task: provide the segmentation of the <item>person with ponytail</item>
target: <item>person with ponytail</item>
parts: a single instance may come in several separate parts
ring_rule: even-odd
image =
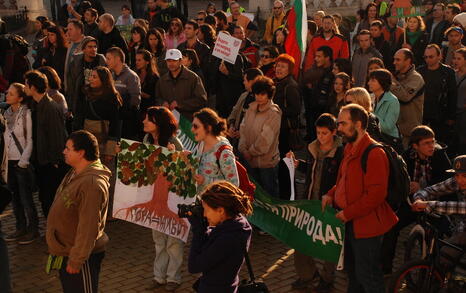
[[[227,128],[226,120],[222,118],[213,110],[209,108],[204,108],[194,114],[191,131],[193,132],[195,140],[199,143],[197,148],[195,154],[199,159],[199,165],[198,174],[194,176],[198,186],[198,190],[202,191],[205,186],[213,182],[220,180],[226,180],[239,187],[239,181],[235,158],[232,147],[225,135]]]
[[[201,217],[192,216],[189,218],[193,234],[188,261],[188,269],[191,274],[203,273],[193,286],[196,292],[201,293],[213,292],[232,293],[237,292],[239,281],[238,275],[251,239],[252,228],[245,217],[252,213],[252,204],[248,195],[231,183],[226,181],[217,181],[207,186],[200,196],[200,200],[203,208],[203,215],[207,220],[207,226]]]

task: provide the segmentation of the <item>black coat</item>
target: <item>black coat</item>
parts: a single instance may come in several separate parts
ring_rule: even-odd
[[[431,158],[430,164],[432,171],[430,180],[425,183],[429,186],[443,181],[451,177],[451,174],[445,171],[451,168],[451,163],[446,153],[445,148],[437,144],[433,155]],[[415,160],[413,154],[416,151],[410,147],[403,155],[403,159],[404,159],[407,165],[409,175],[412,177],[414,176],[414,172]]]
[[[445,38],[444,36],[444,32],[449,28],[450,24],[446,20],[442,20],[442,21],[438,23],[433,32],[431,33],[433,22],[433,18],[430,18],[426,23],[426,32],[428,32],[429,36],[428,43],[434,43],[440,46],[441,48],[442,44],[442,43]],[[430,38],[431,34],[432,36],[432,41],[429,42]]]
[[[188,269],[191,274],[203,273],[197,283],[198,286],[197,293],[231,293],[236,292],[239,281],[238,274],[244,259],[245,253],[249,245],[252,231],[251,226],[243,215],[235,218],[227,220],[216,226],[210,230],[197,218],[190,218],[193,235],[188,262]]]
[[[299,127],[299,117],[301,110],[301,96],[298,84],[294,79],[292,75],[288,75],[288,76],[281,80],[275,79],[276,91],[273,100],[280,108],[282,111],[282,120],[281,127],[282,129],[286,128],[287,129],[291,128],[295,129]]]
[[[424,64],[424,60],[423,58],[425,49],[428,44],[429,36],[428,32],[424,32],[416,41],[414,44],[409,43],[409,39],[407,39],[407,41],[411,46],[412,47],[411,51],[413,52],[414,56],[414,63],[417,67]],[[404,40],[403,36],[399,41],[400,42],[399,47],[401,47],[404,41]]]
[[[122,36],[119,30],[118,30],[115,26],[111,32],[107,34],[99,30],[98,34],[97,32],[96,38],[99,42],[98,49],[98,53],[101,54],[105,55],[108,49],[112,47],[118,47],[122,49],[125,54],[126,60],[128,60],[128,48],[127,44],[125,40]]]

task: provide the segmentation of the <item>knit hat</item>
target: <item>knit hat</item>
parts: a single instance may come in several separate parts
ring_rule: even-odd
[[[462,26],[463,30],[464,29],[466,28],[466,12],[464,12],[457,15],[453,18],[453,22],[454,24],[456,23]]]

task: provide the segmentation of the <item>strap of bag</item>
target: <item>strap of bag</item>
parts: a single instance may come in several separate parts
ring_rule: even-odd
[[[458,89],[459,87],[462,83],[465,79],[466,81],[466,75],[464,76],[463,77],[458,83],[457,85]]]
[[[222,172],[221,167],[219,161],[221,154],[225,149],[230,149],[231,151],[231,147],[227,145],[223,145],[219,147],[215,153],[216,161],[216,163],[219,169],[219,172],[225,177],[223,173]]]
[[[14,128],[11,132],[11,134],[16,146],[18,149],[21,155],[22,155],[24,150],[19,141],[17,137],[14,132]],[[26,113],[27,112],[23,111],[18,114],[22,115],[23,131],[24,136],[27,137]]]
[[[377,147],[383,148],[381,147],[384,147],[380,144],[370,144],[364,151],[361,157],[361,164],[363,171],[363,173],[366,173],[367,169],[367,163],[369,152],[373,149]]]
[[[247,268],[248,269],[248,273],[252,283],[256,282],[255,281],[255,277],[253,271],[253,270],[248,253],[246,247],[244,250],[244,255]]]
[[[18,139],[13,131],[12,130],[11,134],[16,146],[18,149],[21,155],[23,154],[23,149]]]

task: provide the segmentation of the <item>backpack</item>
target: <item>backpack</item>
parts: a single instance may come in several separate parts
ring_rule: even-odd
[[[235,160],[239,181],[239,188],[247,194],[250,198],[252,200],[254,199],[254,195],[255,189],[256,188],[255,184],[251,182],[248,176],[246,168],[237,160]],[[219,161],[222,152],[226,149],[232,150],[231,146],[227,145],[223,145],[218,148],[218,149],[215,153],[215,155],[217,160],[217,164],[220,168]]]
[[[19,53],[24,56],[25,56],[28,54],[29,48],[29,44],[22,36],[14,34],[9,34],[8,37],[11,43],[13,48],[17,48]]]
[[[378,147],[383,149],[389,162],[389,177],[386,200],[391,207],[396,212],[400,206],[408,198],[410,189],[410,177],[408,172],[407,165],[404,160],[393,148],[388,145],[375,143],[368,146],[363,153],[361,159],[361,164],[363,172],[366,173],[367,169],[367,163],[369,152],[373,149]]]

